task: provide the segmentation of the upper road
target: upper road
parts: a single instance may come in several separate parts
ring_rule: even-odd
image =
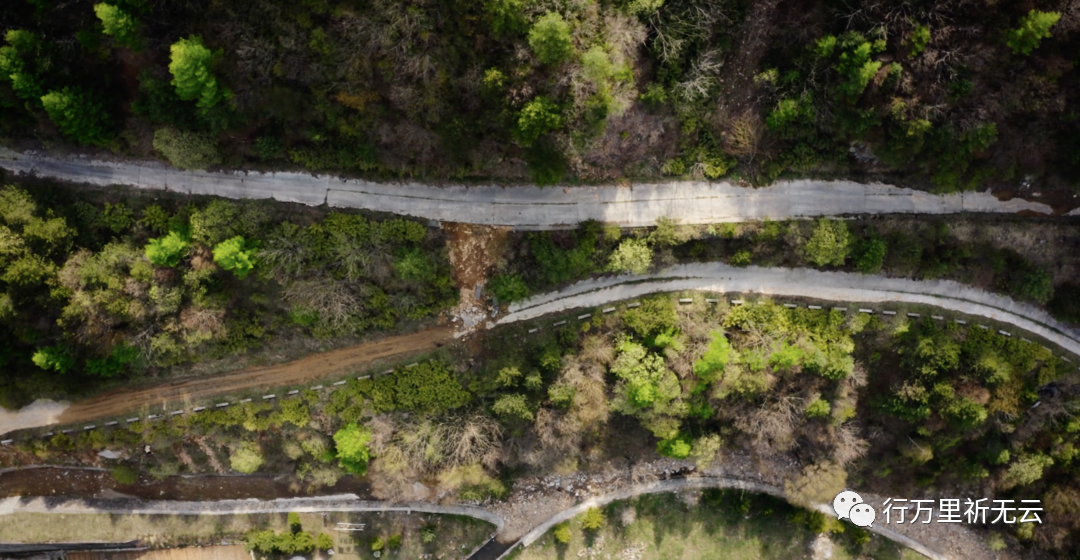
[[[1051,215],[1050,205],[1017,199],[1002,202],[987,192],[939,195],[881,184],[809,180],[781,181],[765,188],[746,188],[727,182],[678,181],[620,186],[580,186],[570,187],[430,185],[412,182],[376,182],[292,172],[227,172],[181,171],[157,162],[101,161],[80,157],[57,157],[31,153],[19,153],[0,147],[0,167],[16,173],[103,186],[118,185],[238,199],[268,199],[314,205],[355,208],[413,216],[437,221],[518,227],[522,229],[561,229],[591,219],[632,227],[651,226],[662,216],[676,219],[685,224],[695,224],[856,214],[888,214],[895,213],[950,214],[964,212],[1016,213],[1024,211]],[[1080,208],[1068,214],[1080,215]]]

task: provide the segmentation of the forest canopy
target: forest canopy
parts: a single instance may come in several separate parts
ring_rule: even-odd
[[[317,219],[302,215],[292,216],[271,202],[234,203],[222,200],[153,202],[145,198],[79,197],[66,190],[37,186],[31,191],[13,185],[0,188],[0,353],[0,405],[12,408],[42,395],[62,396],[112,377],[139,377],[185,363],[241,354],[293,333],[324,338],[356,336],[375,330],[387,330],[429,317],[456,302],[457,294],[450,276],[441,236],[421,224],[403,219],[371,219],[357,214],[329,213]]]
[[[376,175],[529,180],[543,183],[660,177],[741,178],[763,185],[784,176],[870,175],[941,192],[1009,185],[1020,180],[1043,189],[1066,189],[1080,178],[1075,59],[1078,21],[1065,0],[1042,3],[1037,10],[1015,4],[856,2],[808,6],[783,3],[686,0],[555,3],[530,0],[460,1],[338,0],[229,2],[136,0],[51,2],[12,0],[0,16],[0,140],[17,148],[70,143],[137,157],[161,157],[182,168],[229,167],[295,168]]]

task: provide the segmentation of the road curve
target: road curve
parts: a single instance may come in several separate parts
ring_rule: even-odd
[[[599,496],[585,500],[574,506],[556,514],[524,535],[498,558],[505,558],[518,546],[527,547],[541,537],[554,526],[577,516],[594,507],[601,507],[615,501],[630,499],[640,495],[712,488],[739,489],[786,499],[783,490],[777,487],[725,477],[696,477],[694,478],[674,479],[636,485],[624,490]],[[868,530],[914,550],[933,560],[947,560],[946,556],[909,537],[884,527],[879,522],[876,526],[867,527]],[[837,517],[831,506],[824,504],[818,504],[815,509],[827,515]]]
[[[1052,214],[1050,205],[1018,199],[1000,201],[987,192],[939,195],[877,183],[863,184],[848,181],[784,180],[768,187],[753,189],[727,182],[675,181],[634,185],[630,187],[605,186],[571,187],[429,185],[412,182],[376,182],[292,172],[225,172],[181,171],[157,162],[133,161],[102,161],[79,157],[56,157],[33,153],[19,153],[0,147],[0,167],[16,173],[102,186],[119,185],[239,199],[268,199],[314,205],[355,208],[413,216],[437,221],[507,226],[523,229],[562,229],[590,219],[632,227],[651,226],[661,217],[674,218],[685,224],[694,224],[855,214],[951,214],[963,212],[1011,213],[1024,212]],[[1080,208],[1068,213],[1080,216]]]
[[[582,281],[560,291],[537,295],[523,302],[511,304],[508,314],[499,319],[498,324],[534,319],[544,315],[573,309],[594,307],[652,293],[692,290],[720,293],[749,294],[811,298],[831,302],[900,303],[932,306],[1007,324],[1040,337],[1075,355],[1080,357],[1080,330],[1057,321],[1046,311],[1010,298],[948,280],[912,280],[854,273],[781,268],[733,267],[720,262],[677,265],[653,274],[606,277]]]
[[[503,530],[506,521],[499,515],[479,506],[443,505],[420,502],[398,503],[360,500],[354,495],[348,495],[302,498],[288,498],[264,501],[256,500],[228,500],[199,502],[98,499],[60,499],[37,497],[16,497],[0,499],[0,517],[17,513],[74,514],[183,515],[220,515],[301,512],[417,512],[446,515],[462,515],[488,522],[495,526],[494,536]],[[645,494],[709,488],[731,488],[772,495],[784,499],[783,491],[776,487],[726,477],[698,477],[635,485],[625,490],[588,499],[553,516],[516,541],[499,558],[505,557],[517,546],[528,546],[556,524],[576,516],[591,507],[595,507]],[[946,560],[945,556],[911,538],[882,527],[871,527],[871,531],[919,552],[934,560]],[[815,508],[826,514],[835,515],[828,505],[820,505]],[[482,551],[482,546],[473,553]]]

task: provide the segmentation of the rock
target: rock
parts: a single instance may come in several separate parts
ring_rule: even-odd
[[[98,456],[107,459],[115,460],[121,458],[123,455],[123,453],[106,449],[98,453]]]

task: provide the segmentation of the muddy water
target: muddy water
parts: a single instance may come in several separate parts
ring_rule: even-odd
[[[160,479],[144,476],[136,484],[126,485],[118,484],[108,471],[55,468],[37,468],[0,473],[0,498],[16,496],[48,496],[78,498],[108,498],[131,497],[152,500],[207,501],[231,499],[251,499],[270,500],[279,498],[342,494],[356,494],[362,499],[371,498],[370,488],[365,480],[349,476],[343,477],[334,486],[320,488],[313,494],[304,493],[302,489],[290,489],[290,478],[269,476],[222,476],[218,475],[170,476]]]

